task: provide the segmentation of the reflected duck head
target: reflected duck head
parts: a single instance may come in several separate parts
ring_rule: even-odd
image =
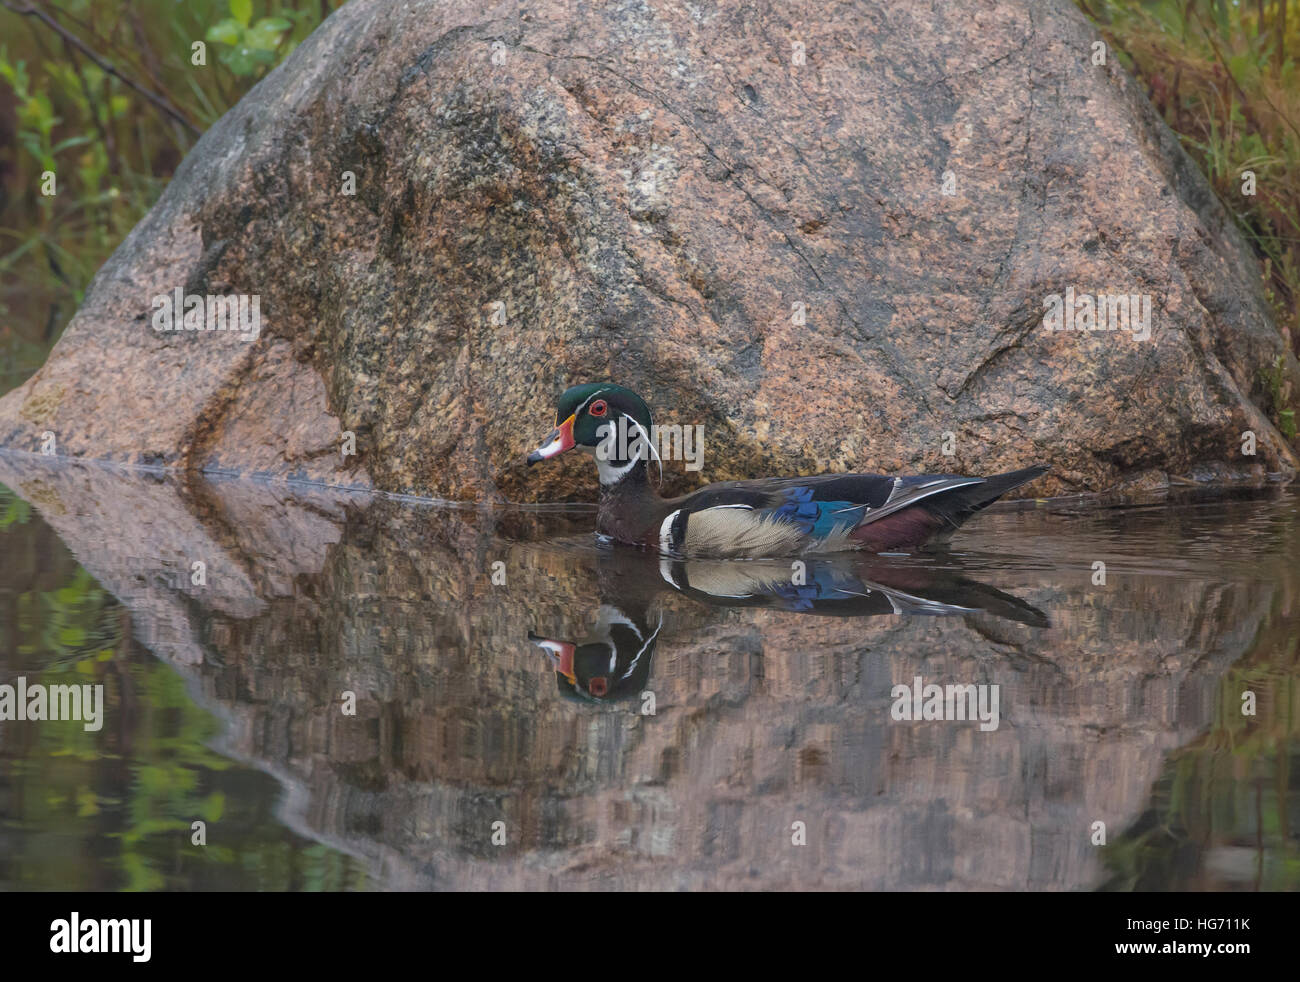
[[[662,624],[662,618],[651,624],[647,619],[629,616],[622,608],[603,604],[599,609],[596,623],[589,634],[579,642],[548,638],[529,632],[529,640],[550,657],[560,693],[568,697],[585,701],[614,702],[636,697],[642,691],[648,679],[654,650]]]

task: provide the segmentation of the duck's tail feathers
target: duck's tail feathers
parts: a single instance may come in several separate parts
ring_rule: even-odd
[[[954,488],[950,491],[936,495],[920,503],[926,510],[944,520],[952,528],[956,528],[973,515],[1010,491],[1036,479],[1051,470],[1048,466],[1037,465],[991,476],[978,483]]]

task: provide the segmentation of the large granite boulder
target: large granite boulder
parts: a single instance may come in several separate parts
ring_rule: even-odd
[[[1036,494],[1295,474],[1300,461],[1273,424],[1265,369],[1277,362],[1300,389],[1300,367],[1271,323],[1249,252],[1190,161],[1113,58],[1095,65],[1093,30],[1068,0],[861,3],[491,2],[477,0],[352,0],[200,140],[157,205],[102,269],[45,368],[0,403],[0,446],[35,451],[52,432],[60,454],[312,479],[464,499],[542,500],[591,495],[595,474],[579,461],[526,473],[522,458],[551,425],[555,395],[571,383],[609,377],[642,392],[664,422],[705,426],[704,470],[668,469],[668,484],[820,470],[995,470],[1044,461],[1055,468]],[[175,292],[260,297],[260,335],[154,329],[153,299]],[[1150,331],[1046,331],[1049,297],[1126,294],[1150,299]],[[1256,454],[1243,454],[1243,431],[1255,433]],[[350,432],[358,454],[339,453]]]

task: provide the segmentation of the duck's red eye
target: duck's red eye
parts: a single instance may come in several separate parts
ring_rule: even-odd
[[[607,412],[608,408],[607,403],[603,400],[597,400],[589,406],[588,411],[590,415],[597,417],[603,417]]]

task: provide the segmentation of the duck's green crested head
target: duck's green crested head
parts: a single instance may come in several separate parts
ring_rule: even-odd
[[[608,444],[611,434],[617,434],[620,427],[634,436],[640,431],[648,442],[651,431],[651,415],[644,401],[634,392],[622,386],[606,382],[578,385],[567,389],[558,399],[555,427],[541,447],[529,454],[527,461],[530,465],[556,456],[576,447],[594,451],[603,443]]]

